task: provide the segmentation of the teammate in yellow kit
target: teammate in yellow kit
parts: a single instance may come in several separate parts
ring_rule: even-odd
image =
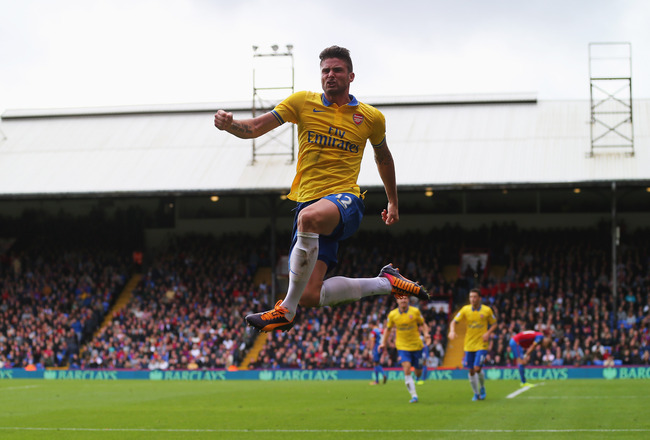
[[[428,327],[425,322],[418,308],[410,306],[410,298],[406,296],[400,296],[397,298],[398,308],[394,309],[388,314],[386,330],[382,344],[384,350],[387,346],[388,342],[392,340],[395,334],[394,343],[398,353],[399,359],[403,368],[406,387],[411,396],[410,403],[418,403],[418,398],[414,379],[411,373],[412,366],[415,369],[416,377],[420,377],[422,373],[422,364],[423,340],[427,345],[431,343],[431,339]]]
[[[385,265],[376,278],[357,278],[333,277],[324,281],[325,274],[337,263],[338,243],[354,234],[358,228],[363,215],[364,206],[357,181],[364,149],[368,140],[371,143],[378,171],[384,185],[388,204],[380,215],[386,225],[394,225],[399,219],[398,200],[393,159],[385,138],[385,120],[383,114],[372,106],[360,102],[348,91],[355,77],[349,50],[333,45],[320,53],[321,82],[323,93],[299,92],[293,94],[283,101],[270,112],[251,119],[234,120],[232,113],[220,110],[214,115],[214,126],[244,139],[259,137],[286,122],[298,124],[299,149],[295,176],[288,197],[298,203],[295,212],[292,242],[289,259],[289,285],[285,300],[278,301],[274,309],[246,316],[247,323],[261,331],[281,330],[286,331],[293,327],[298,304],[308,307],[330,306],[355,301],[367,296],[392,294],[399,295],[411,295],[423,300],[428,300],[428,295],[422,286],[403,277],[392,264]]]
[[[467,328],[464,343],[465,355],[463,361],[464,367],[469,370],[469,379],[474,395],[473,400],[484,400],[486,396],[484,383],[485,379],[482,369],[489,344],[489,340],[491,335],[496,328],[496,318],[491,308],[481,303],[480,289],[471,289],[469,297],[470,304],[462,307],[451,322],[450,325],[449,339],[452,340],[456,338],[456,323],[465,319],[467,322]]]

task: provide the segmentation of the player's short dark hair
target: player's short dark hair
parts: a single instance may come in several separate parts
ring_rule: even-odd
[[[474,292],[478,294],[480,296],[481,296],[481,292],[479,288],[472,288],[470,291],[470,293]]]
[[[321,62],[326,59],[335,58],[339,59],[345,62],[348,68],[349,73],[353,72],[353,66],[349,50],[345,48],[334,45],[327,48],[322,51],[319,56]]]

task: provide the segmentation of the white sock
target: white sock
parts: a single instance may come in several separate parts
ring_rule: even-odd
[[[485,379],[485,377],[482,369],[479,373],[478,371],[478,379],[480,388],[484,387]]]
[[[321,289],[319,305],[322,307],[339,305],[356,301],[368,296],[383,295],[391,293],[391,285],[389,280],[383,277],[365,278],[349,278],[338,276],[325,280]]]
[[[472,391],[473,389],[474,394],[479,394],[480,390],[479,385],[478,374],[473,374],[475,375],[469,375],[469,380],[471,385]]]
[[[308,232],[297,232],[297,240],[290,255],[290,267],[288,291],[281,305],[290,311],[285,315],[286,319],[291,320],[295,315],[297,307],[309,279],[312,273],[318,257],[319,244],[318,240],[319,234]]]
[[[414,381],[412,375],[408,374],[409,375],[405,375],[405,382],[407,389],[412,397],[417,397],[417,395]]]

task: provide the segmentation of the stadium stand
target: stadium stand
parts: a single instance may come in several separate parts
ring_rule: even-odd
[[[242,317],[251,310],[269,307],[273,302],[264,277],[256,278],[258,272],[268,272],[268,251],[257,236],[240,234],[218,237],[195,235],[177,237],[164,248],[146,258],[141,279],[127,304],[111,309],[134,269],[129,264],[130,253],[89,244],[89,235],[81,234],[82,240],[71,239],[69,233],[65,237],[55,234],[16,240],[5,250],[0,268],[0,362],[4,368],[21,367],[172,369],[254,368],[372,368],[368,324],[373,318],[381,322],[395,305],[392,297],[375,297],[336,308],[300,309],[299,322],[290,332],[265,334],[257,355],[251,350],[259,335],[244,325]],[[384,263],[392,260],[410,277],[422,281],[436,298],[452,300],[452,311],[465,303],[470,287],[481,286],[485,302],[495,309],[500,324],[490,344],[488,365],[501,366],[513,364],[507,342],[512,334],[524,329],[551,330],[555,340],[548,352],[534,351],[532,365],[650,364],[650,231],[641,229],[626,237],[617,269],[619,291],[615,299],[610,295],[607,267],[608,235],[600,228],[531,230],[505,224],[468,230],[448,227],[393,236],[364,232],[342,245],[337,276],[373,276]],[[433,334],[431,366],[440,366],[447,350],[447,325],[450,315],[433,304],[419,304]],[[446,277],[451,267],[458,266],[459,250],[468,247],[490,249],[490,258],[500,270],[482,272],[479,277],[461,274]],[[387,367],[397,367],[396,353],[389,351],[381,362]],[[67,231],[83,232],[62,221]]]
[[[190,235],[173,240],[169,247],[155,255],[127,305],[114,313],[110,324],[101,330],[87,346],[88,358],[84,360],[86,365],[97,368],[171,369],[226,368],[239,364],[256,336],[241,324],[245,308],[254,303],[268,305],[271,301],[251,283],[257,269],[256,262],[257,237],[237,235],[216,239],[209,236]]]
[[[80,346],[90,340],[116,296],[124,285],[128,270],[127,260],[116,253],[95,247],[79,247],[58,241],[38,240],[38,245],[17,241],[12,248],[11,255],[0,267],[0,364],[5,368],[50,368],[79,365]]]
[[[616,300],[618,313],[613,313],[614,300],[609,291],[607,269],[607,234],[599,228],[543,230],[519,230],[515,225],[503,225],[469,231],[454,229],[454,235],[442,230],[396,238],[363,235],[343,250],[340,267],[343,275],[355,276],[368,275],[373,267],[381,264],[382,256],[390,256],[388,260],[405,262],[406,273],[423,280],[431,292],[452,292],[456,308],[465,302],[470,288],[477,284],[481,286],[485,302],[496,310],[500,324],[490,343],[488,364],[496,366],[513,365],[513,360],[507,343],[513,334],[526,329],[549,330],[554,338],[553,346],[546,352],[536,350],[531,359],[532,365],[596,365],[606,362],[648,364],[650,355],[648,319],[650,298],[650,261],[648,231],[639,230],[626,241],[635,244],[623,248],[618,270],[619,290]],[[383,319],[394,304],[384,298],[374,298],[340,308],[306,311],[292,332],[272,335],[253,368],[369,368],[367,321],[372,318]],[[488,276],[459,276],[450,285],[439,269],[448,268],[458,256],[458,250],[468,246],[490,249],[492,260],[505,264],[505,269],[487,272]],[[447,315],[429,321],[435,340],[446,342]],[[383,359],[385,367],[396,366],[393,352]],[[445,366],[460,367],[461,357],[457,356]]]

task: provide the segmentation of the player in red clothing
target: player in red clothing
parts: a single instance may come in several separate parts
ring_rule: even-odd
[[[531,385],[526,382],[525,373],[525,366],[528,362],[530,354],[538,344],[546,347],[550,346],[551,338],[543,333],[535,331],[525,331],[517,334],[512,337],[509,344],[514,356],[517,361],[522,387]]]

